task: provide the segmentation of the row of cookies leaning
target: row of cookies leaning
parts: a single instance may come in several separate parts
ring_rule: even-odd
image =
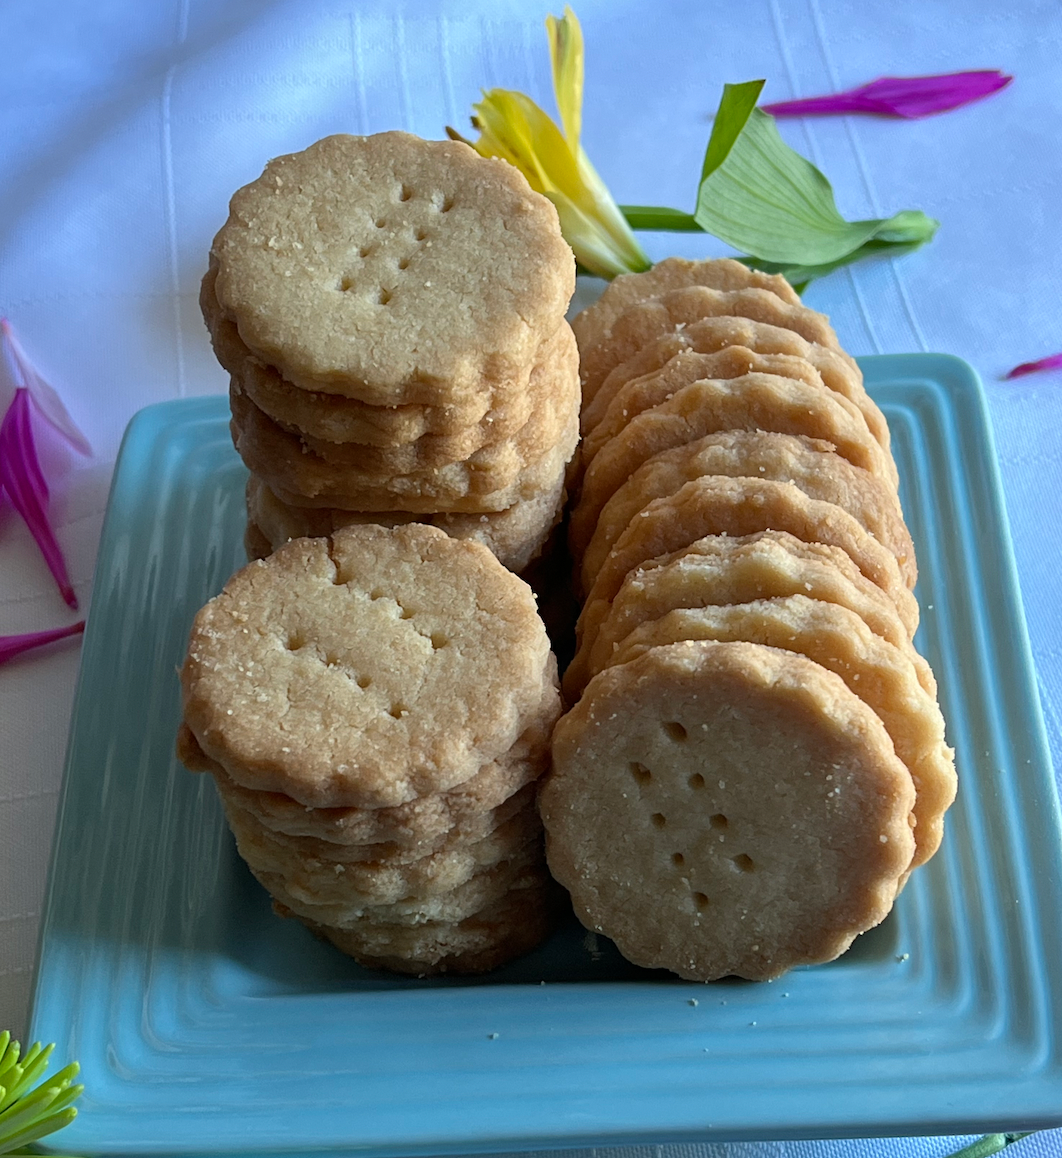
[[[569,889],[583,923],[613,938],[629,960],[702,981],[731,974],[763,980],[796,965],[830,960],[885,916],[912,869],[934,855],[957,783],[932,673],[911,642],[918,621],[913,544],[902,514],[887,424],[825,318],[806,308],[786,281],[728,260],[695,263],[670,258],[646,274],[620,277],[575,321],[584,391],[579,493],[571,513],[570,541],[582,603],[575,658],[564,676],[565,695],[575,706],[554,732],[553,771],[540,796],[551,872]]]
[[[487,970],[534,946],[549,930],[556,889],[545,868],[534,784],[548,767],[550,734],[561,709],[556,664],[532,591],[517,575],[538,555],[562,512],[565,470],[577,443],[580,393],[575,340],[564,314],[574,287],[574,261],[553,206],[505,162],[482,159],[467,145],[388,133],[370,137],[335,136],[270,163],[260,178],[234,194],[228,220],[215,239],[200,299],[217,356],[231,376],[232,435],[249,470],[247,546],[253,560],[196,617],[182,674],[183,720],[177,752],[191,770],[213,774],[240,853],[284,916],[294,916],[364,965],[420,974]]]

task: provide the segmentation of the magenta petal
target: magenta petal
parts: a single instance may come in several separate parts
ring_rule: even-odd
[[[91,458],[92,452],[90,444],[70,416],[57,392],[37,371],[23,351],[6,318],[0,318],[0,346],[15,372],[16,386],[26,388],[41,415],[65,440],[76,452]]]
[[[833,95],[788,101],[762,106],[762,110],[776,116],[822,115],[841,113],[862,112],[913,119],[947,111],[986,97],[1006,86],[1013,78],[996,70],[978,70],[931,76],[909,77],[883,77],[862,86]]]
[[[83,620],[67,627],[31,633],[5,636],[0,636],[0,665],[26,651],[65,638],[82,633],[86,627]]]
[[[31,531],[66,602],[72,608],[77,608],[77,600],[68,576],[64,558],[47,516],[49,490],[38,459],[32,431],[29,391],[20,387],[0,426],[0,484]]]
[[[1045,370],[1062,369],[1062,353],[1034,361],[1020,364],[1009,371],[1004,377],[1010,379]]]

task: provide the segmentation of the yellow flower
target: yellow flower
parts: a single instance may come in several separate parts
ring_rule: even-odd
[[[492,88],[474,108],[473,125],[481,132],[478,140],[470,143],[484,157],[502,157],[517,167],[535,190],[547,196],[557,208],[563,235],[572,248],[581,267],[607,279],[619,274],[647,270],[651,265],[604,183],[595,171],[580,143],[583,78],[583,41],[580,26],[570,6],[559,20],[551,15],[547,20],[555,97],[564,132],[524,93]]]

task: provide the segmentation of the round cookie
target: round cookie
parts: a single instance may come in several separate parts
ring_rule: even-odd
[[[613,326],[619,317],[630,308],[679,289],[699,285],[726,292],[750,288],[764,289],[775,294],[783,301],[792,305],[800,305],[800,297],[783,277],[754,270],[730,258],[695,261],[673,257],[656,263],[645,273],[620,275],[608,284],[597,301],[578,314],[574,324],[581,349],[589,351],[607,346]]]
[[[244,548],[248,561],[264,558],[271,554],[274,548],[270,540],[253,519],[249,517],[244,534]]]
[[[546,877],[513,892],[458,922],[427,922],[414,926],[360,925],[350,929],[335,929],[307,924],[339,949],[367,968],[382,969],[421,976],[445,974],[478,974],[494,969],[535,948],[550,932],[554,923],[556,886]]]
[[[397,447],[379,447],[357,442],[335,442],[310,436],[291,424],[277,421],[247,398],[256,411],[255,421],[271,423],[301,442],[305,453],[334,473],[369,481],[432,472],[473,459],[482,464],[482,471],[493,469],[492,456],[519,442],[519,453],[524,463],[539,458],[557,443],[578,401],[578,354],[570,329],[565,325],[545,347],[543,360],[535,365],[523,390],[527,400],[525,422],[514,427],[505,422],[495,425],[492,418],[456,435],[426,435],[412,443]],[[238,382],[234,377],[230,393],[240,394]]]
[[[627,574],[650,559],[677,551],[708,535],[724,534],[742,536],[768,530],[786,531],[801,540],[840,548],[849,556],[862,574],[884,591],[896,607],[902,623],[913,637],[918,621],[918,604],[903,580],[895,557],[866,531],[852,516],[833,504],[811,499],[793,484],[756,479],[706,476],[685,484],[673,494],[652,501],[635,515],[608,555],[589,592],[577,625],[578,651],[563,678],[568,699],[587,682],[585,663],[596,634]]]
[[[464,514],[443,513],[418,515],[410,512],[355,512],[332,508],[297,507],[284,503],[253,473],[246,484],[249,525],[254,524],[257,535],[247,539],[249,550],[256,549],[255,557],[264,557],[291,539],[330,535],[343,526],[369,522],[392,527],[416,521],[432,524],[455,538],[473,540],[483,544],[511,571],[521,573],[539,556],[562,515],[565,493],[563,476],[559,475],[551,487],[502,511]]]
[[[428,922],[455,923],[504,898],[507,893],[539,883],[546,875],[541,838],[535,838],[502,862],[482,869],[450,891],[430,896],[409,895],[391,903],[374,903],[371,898],[353,893],[348,897],[337,896],[331,899],[317,899],[312,892],[290,888],[283,874],[249,866],[253,875],[282,907],[301,918],[319,925],[343,929],[353,929],[375,925],[412,927]]]
[[[539,795],[550,871],[570,892],[577,915],[586,926],[613,939],[625,957],[643,967],[666,968],[690,980],[706,981],[730,975],[760,980],[776,977],[794,966],[831,960],[887,915],[914,850],[909,818],[915,797],[910,775],[896,756],[881,720],[833,673],[800,656],[750,643],[676,643],[602,672],[554,731],[554,766]]]
[[[470,847],[490,837],[515,818],[534,811],[535,785],[528,784],[492,810],[474,816],[475,823],[451,829],[435,839],[408,846],[395,842],[382,842],[367,844],[340,844],[317,835],[296,836],[277,833],[253,812],[243,807],[231,796],[224,800],[226,816],[237,818],[237,825],[229,821],[234,833],[238,824],[243,825],[266,854],[280,861],[296,856],[300,864],[333,865],[338,865],[374,863],[404,867],[453,849]]]
[[[361,511],[403,510],[419,513],[454,511],[467,513],[503,510],[554,487],[575,449],[578,438],[578,401],[574,395],[543,406],[514,438],[478,451],[467,460],[446,467],[391,477],[331,466],[307,448],[301,440],[280,428],[242,394],[229,390],[233,416],[230,426],[235,446],[250,471],[260,476],[280,500],[295,506],[333,507]],[[543,445],[546,431],[552,432],[553,443],[537,457],[525,458],[525,452]]]
[[[810,342],[835,350],[841,358],[856,365],[841,349],[835,333],[824,316],[801,305],[789,304],[768,290],[754,288],[725,291],[702,286],[689,286],[631,306],[615,320],[606,339],[588,344],[584,341],[577,317],[572,324],[579,340],[584,406],[591,404],[602,382],[610,371],[659,338],[708,317],[739,317],[790,330]]]
[[[544,716],[501,758],[484,766],[473,777],[447,792],[429,794],[390,808],[314,808],[303,805],[285,794],[247,788],[233,780],[221,766],[204,754],[186,724],[179,727],[176,755],[189,771],[211,773],[226,811],[232,808],[248,813],[265,829],[289,841],[293,847],[309,840],[316,855],[323,856],[322,846],[336,845],[341,856],[346,847],[386,849],[400,861],[419,858],[450,840],[469,842],[483,837],[517,807],[548,767],[552,716]]]
[[[283,793],[310,807],[390,807],[455,787],[507,752],[532,725],[560,710],[552,678],[549,642],[530,589],[480,544],[451,538],[437,528],[414,524],[392,529],[364,525],[342,529],[329,539],[298,539],[241,571],[197,614],[181,674],[185,721],[205,754],[245,787]]]
[[[598,422],[617,392],[630,380],[659,370],[674,356],[685,351],[713,354],[734,345],[764,355],[782,355],[802,358],[814,367],[827,387],[851,401],[861,412],[873,436],[886,451],[890,445],[888,425],[880,409],[867,394],[859,368],[849,357],[832,348],[807,341],[791,330],[741,317],[716,316],[703,318],[669,331],[652,341],[609,372],[583,413],[583,430],[589,430]]]
[[[578,352],[571,329],[564,323],[544,346],[522,390],[511,392],[521,398],[519,404],[511,403],[504,408],[492,407],[481,422],[452,435],[427,435],[400,447],[377,447],[354,441],[342,442],[318,438],[289,424],[277,423],[301,438],[310,451],[333,467],[383,475],[408,475],[424,470],[449,466],[501,445],[505,441],[519,436],[524,459],[537,459],[560,439],[570,408],[564,399],[578,399]]]
[[[943,719],[935,699],[922,686],[908,654],[873,633],[856,613],[845,607],[797,595],[748,603],[674,610],[655,621],[643,622],[622,641],[611,658],[610,665],[621,665],[653,648],[684,640],[746,641],[801,654],[840,676],[852,692],[871,707],[886,727],[896,753],[910,773],[917,797],[913,808],[915,848],[911,869],[927,861],[938,849],[943,833],[943,817],[956,795],[956,777],[953,752],[945,743]]]
[[[226,812],[240,854],[252,871],[280,875],[289,895],[311,904],[386,905],[413,897],[424,899],[445,895],[478,874],[512,858],[540,835],[541,827],[533,807],[522,809],[474,842],[448,842],[421,857],[400,860],[385,856],[377,860],[360,861],[351,857],[306,857],[302,848],[271,834],[248,813],[231,809]],[[332,846],[348,853],[352,847]]]
[[[681,387],[702,379],[737,379],[748,373],[761,373],[798,380],[817,387],[824,386],[821,377],[805,359],[782,355],[761,355],[740,346],[730,347],[707,355],[684,350],[655,371],[631,380],[614,395],[599,420],[591,425],[585,412],[583,416],[583,437],[580,450],[582,464],[589,464],[604,444],[619,433],[635,416],[670,399]]]
[[[517,168],[501,160],[485,159],[464,143],[424,141],[400,131],[365,137],[335,135],[269,163],[261,177],[232,196],[229,217],[211,246],[218,268],[215,290],[222,313],[236,323],[244,344],[296,386],[346,395],[378,406],[459,402],[526,376],[540,341],[558,326],[574,288],[574,258],[560,231],[556,210],[547,198],[533,192]]]
[[[746,603],[798,594],[849,608],[875,633],[903,651],[915,666],[920,682],[929,695],[936,695],[935,681],[924,679],[928,667],[917,653],[890,599],[861,574],[844,551],[816,543],[805,543],[784,532],[770,530],[739,538],[723,535],[706,536],[685,549],[647,562],[627,575],[594,639],[587,665],[591,676],[612,663],[621,643],[644,623],[657,620],[677,609]]]
[[[896,491],[879,478],[833,453],[833,444],[822,440],[773,432],[734,430],[717,433],[654,456],[641,465],[611,497],[592,522],[583,507],[573,510],[568,533],[573,557],[581,561],[582,588],[587,591],[612,546],[634,515],[653,499],[671,494],[693,478],[711,475],[759,478],[792,482],[812,498],[841,506],[895,555],[907,585],[913,589],[917,576],[914,546],[903,517]]]
[[[766,431],[818,439],[831,443],[836,454],[891,486],[893,463],[869,434],[858,412],[853,413],[846,402],[822,387],[768,374],[750,373],[738,378],[696,380],[677,389],[673,396],[637,415],[600,449],[586,469],[572,519],[572,542],[587,542],[605,505],[643,464],[654,456],[722,431]]]
[[[358,442],[381,447],[403,446],[429,435],[444,437],[465,434],[500,410],[499,435],[510,424],[514,430],[524,423],[531,412],[524,379],[497,390],[492,398],[481,394],[461,404],[377,406],[329,392],[306,390],[285,380],[277,370],[254,355],[240,337],[236,324],[222,315],[214,291],[218,263],[212,258],[201,285],[200,304],[218,362],[237,380],[238,388],[276,421],[292,425],[310,435],[331,442]]]

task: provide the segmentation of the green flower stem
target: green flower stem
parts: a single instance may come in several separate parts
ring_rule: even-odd
[[[620,209],[632,229],[680,232],[705,232],[693,215],[673,208],[650,206],[633,206],[623,205]]]
[[[1030,1132],[988,1134],[949,1156],[949,1158],[987,1158],[1000,1152],[1011,1144],[1030,1135]]]

